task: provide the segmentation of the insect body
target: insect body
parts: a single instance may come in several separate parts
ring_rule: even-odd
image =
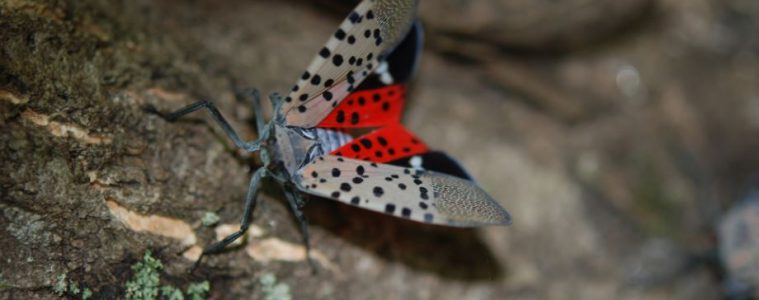
[[[213,105],[204,100],[169,114],[152,111],[171,121],[200,108],[206,108],[238,147],[250,151],[259,151],[264,166],[255,172],[251,180],[240,230],[205,249],[203,254],[218,252],[246,231],[261,179],[271,177],[282,186],[291,208],[300,222],[305,244],[308,250],[308,231],[301,209],[305,202],[302,198],[303,193],[324,197],[367,209],[425,223],[454,226],[472,226],[488,224],[510,224],[510,216],[502,207],[472,181],[458,165],[445,155],[430,151],[422,142],[399,123],[405,88],[393,80],[405,81],[413,72],[421,45],[421,30],[415,21],[416,0],[364,0],[347,17],[322,49],[287,96],[271,95],[275,114],[270,122],[264,123],[259,96],[254,93],[254,101],[259,139],[248,142],[241,140]],[[447,166],[440,169],[418,163],[419,158],[435,158]],[[379,128],[355,139],[346,131],[354,128]]]

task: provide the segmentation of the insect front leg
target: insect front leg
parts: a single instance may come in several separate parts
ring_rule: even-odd
[[[259,135],[259,140],[251,141],[243,141],[236,132],[225,119],[213,103],[206,100],[202,100],[191,104],[173,112],[168,113],[160,112],[153,106],[149,104],[143,108],[148,112],[156,114],[168,122],[173,122],[185,115],[204,108],[210,112],[213,118],[222,128],[225,133],[238,147],[250,152],[257,151],[259,150],[261,141],[260,140],[261,135]]]
[[[251,96],[253,100],[253,105],[255,112],[256,124],[258,136],[264,136],[265,126],[265,122],[261,103],[260,94],[255,88],[251,92]]]
[[[261,103],[261,98],[260,94],[258,90],[254,88],[250,89],[246,89],[238,94],[238,96],[246,97],[250,97],[252,106],[253,106],[255,115],[256,123],[256,128],[259,136],[263,136],[264,134],[266,124]]]
[[[242,236],[247,230],[250,224],[250,216],[256,204],[257,193],[261,180],[267,176],[267,168],[259,168],[254,174],[251,179],[246,197],[244,211],[240,223],[240,229],[236,232],[231,234],[220,241],[212,244],[206,248],[204,250],[201,255],[191,269],[195,269],[205,255],[219,253],[227,246]]]
[[[308,225],[307,221],[301,207],[305,203],[300,192],[294,189],[285,187],[284,189],[284,193],[287,199],[291,209],[295,216],[298,221],[301,228],[303,238],[303,242],[306,250],[306,257],[310,265],[315,272],[317,270],[315,265],[310,255],[310,247]]]

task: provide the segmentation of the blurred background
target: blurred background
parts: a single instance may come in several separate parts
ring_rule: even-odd
[[[234,95],[243,88],[258,87],[263,93],[286,92],[356,1],[175,1],[83,2],[14,0],[0,2],[0,98],[2,154],[0,235],[2,298],[50,297],[56,276],[64,273],[93,289],[97,298],[123,297],[123,283],[133,275],[129,267],[149,248],[164,262],[163,279],[178,285],[203,278],[211,281],[211,299],[266,298],[259,278],[273,273],[295,299],[746,299],[759,296],[759,193],[759,140],[759,0],[422,0],[418,11],[426,30],[426,43],[419,71],[412,83],[403,122],[433,147],[454,155],[513,216],[513,226],[463,230],[420,225],[315,198],[307,206],[313,248],[325,258],[315,275],[303,260],[259,259],[242,249],[211,257],[194,276],[187,275],[186,249],[170,238],[131,231],[115,220],[105,202],[114,201],[140,214],[170,216],[191,224],[201,246],[214,239],[214,230],[197,225],[204,212],[217,212],[223,225],[237,222],[250,171],[257,161],[232,149],[205,115],[199,114],[194,121],[169,124],[139,110],[146,102],[168,110],[201,98],[212,99],[247,138],[254,138],[251,106]],[[254,223],[267,235],[299,245],[300,234],[281,193],[271,184],[254,215]]]

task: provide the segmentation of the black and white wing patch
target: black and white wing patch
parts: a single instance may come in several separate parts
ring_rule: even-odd
[[[470,181],[435,172],[424,172],[412,169],[328,155],[319,157],[299,170],[294,180],[299,189],[307,193],[336,200],[367,209],[420,222],[444,225],[465,227],[494,224],[511,224],[510,214],[481,189]]]
[[[417,71],[421,58],[424,39],[423,27],[420,20],[416,20],[403,40],[387,55],[385,60],[381,62],[371,75],[366,78],[358,87],[355,91],[381,88],[396,83],[405,83],[409,81]]]
[[[379,65],[379,61],[393,49],[404,37],[413,23],[416,9],[416,0],[364,0],[349,15],[318,53],[286,98],[282,110],[287,125],[308,128],[314,127],[331,112],[334,107],[354,89]]]
[[[446,174],[470,181],[474,181],[471,175],[454,159],[446,153],[438,151],[431,150],[427,152],[415,155],[404,157],[387,163],[389,164],[402,167],[409,167],[414,169],[430,171]]]

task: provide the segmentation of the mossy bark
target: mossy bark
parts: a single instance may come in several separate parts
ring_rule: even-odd
[[[508,1],[525,10],[508,12],[526,19],[503,19],[498,12],[502,2],[424,1],[422,16],[430,29],[421,67],[410,93],[403,123],[432,145],[459,157],[482,186],[514,214],[514,226],[466,230],[425,226],[314,198],[305,209],[311,225],[312,246],[334,267],[319,266],[316,275],[305,261],[260,260],[248,254],[248,246],[272,237],[298,246],[302,236],[277,187],[266,182],[253,218],[261,236],[243,246],[207,259],[194,274],[186,273],[193,261],[184,257],[189,246],[179,239],[133,229],[115,215],[113,207],[144,217],[159,216],[182,222],[197,236],[194,246],[205,246],[216,238],[215,228],[201,226],[201,218],[210,211],[219,215],[223,225],[238,222],[251,170],[259,165],[255,157],[237,150],[203,111],[171,124],[141,110],[146,103],[168,111],[200,99],[212,100],[245,139],[254,139],[251,105],[235,93],[257,86],[263,93],[287,91],[351,5],[332,1],[58,1],[0,0],[0,299],[53,298],[61,276],[103,299],[124,298],[126,284],[147,249],[162,262],[161,284],[185,289],[192,282],[210,281],[212,298],[262,298],[264,292],[258,279],[274,276],[298,299],[493,299],[506,297],[607,299],[612,298],[687,299],[717,295],[717,284],[706,268],[682,269],[688,255],[705,253],[714,246],[708,229],[718,220],[721,206],[736,199],[744,179],[757,170],[757,118],[757,6],[745,1],[700,1],[610,0],[542,2],[523,0]],[[572,14],[556,8],[580,5],[586,13]],[[491,28],[505,26],[499,35],[485,37]],[[482,13],[496,18],[476,19]]]
[[[61,274],[95,291],[96,297],[111,298],[123,295],[123,288],[130,275],[129,266],[140,258],[145,249],[157,249],[168,261],[180,261],[177,269],[188,267],[176,254],[181,252],[170,239],[131,232],[116,220],[106,207],[106,200],[113,200],[139,213],[171,216],[192,223],[205,211],[216,211],[225,204],[236,205],[244,193],[247,173],[246,157],[238,155],[224,146],[207,127],[193,123],[169,125],[144,113],[139,107],[149,102],[163,107],[165,103],[182,99],[175,106],[232,87],[230,76],[210,79],[203,69],[200,54],[193,52],[199,46],[162,18],[163,12],[181,3],[45,1],[8,0],[0,2],[0,155],[0,204],[2,208],[0,242],[3,298],[51,297],[56,279]],[[223,107],[237,104],[228,96],[216,99]],[[245,122],[235,122],[238,127],[245,127]],[[175,282],[191,281],[180,277]]]

